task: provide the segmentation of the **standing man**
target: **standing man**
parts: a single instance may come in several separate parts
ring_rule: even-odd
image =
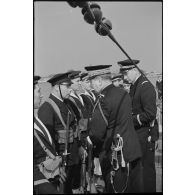
[[[98,148],[103,177],[106,185],[106,193],[121,192],[142,192],[142,180],[141,159],[140,161],[141,154],[141,150],[137,135],[134,129],[133,124],[131,113],[131,100],[127,93],[123,89],[113,86],[111,79],[110,69],[111,65],[99,65],[95,66],[89,66],[84,68],[88,71],[90,76],[91,84],[94,89],[99,95],[99,97],[94,108],[90,127],[89,136],[87,137],[88,141],[92,143]]]
[[[121,66],[120,70],[124,75],[124,79],[128,80],[132,84],[130,90],[130,95],[132,99],[132,110],[134,126],[138,134],[142,149],[143,156],[142,161],[143,166],[144,186],[144,192],[156,192],[156,182],[155,159],[155,145],[156,137],[152,135],[154,135],[154,130],[153,126],[156,118],[157,109],[156,102],[156,93],[153,85],[143,76],[141,74],[135,66],[130,60],[125,60],[117,63]],[[135,64],[139,64],[139,60],[133,60]]]
[[[63,156],[65,146],[66,142],[65,135],[65,129],[64,124],[69,127],[68,148],[68,152],[66,165],[66,171],[67,177],[66,181],[64,185],[65,188],[60,190],[66,193],[75,193],[79,192],[80,182],[80,174],[77,173],[80,171],[80,143],[78,139],[77,122],[75,114],[71,107],[66,103],[66,99],[69,97],[71,90],[71,86],[72,82],[68,77],[68,73],[59,74],[55,75],[47,81],[52,84],[52,91],[49,97],[49,99],[42,104],[38,111],[38,116],[42,121],[49,131],[54,141],[55,141],[56,149],[59,155]],[[61,115],[62,120],[61,120],[59,115]],[[58,114],[57,109],[59,112]]]
[[[47,149],[47,151],[50,151],[50,155],[57,156],[54,143],[52,138],[48,130],[38,117],[35,111],[34,120],[34,128],[33,149],[33,163],[34,167],[33,170],[34,188],[34,192],[37,194],[59,194],[56,187],[52,184],[48,178],[42,173],[40,168],[39,166],[48,158],[48,154],[47,153],[42,146],[43,144]],[[38,80],[41,78],[38,76],[34,76],[34,109],[38,109],[40,105],[42,97],[41,93],[40,92],[40,88],[38,85]],[[59,178],[60,171],[59,167],[58,167],[54,176]]]
[[[83,118],[87,118],[87,112],[83,99],[80,94],[82,89],[80,85],[80,75],[81,71],[74,71],[74,70],[69,72],[69,79],[71,80],[72,84],[71,89],[72,87],[72,91],[71,91],[69,99],[75,104],[80,113],[80,117]]]
[[[92,96],[92,92],[89,91],[91,91],[90,82],[88,79],[88,73],[82,73],[80,76],[80,83],[81,87],[83,90],[84,91],[80,94],[83,99],[84,102],[86,106],[88,115],[88,118],[91,118],[93,108],[95,103],[95,99],[96,99],[94,95],[93,97],[94,93]]]

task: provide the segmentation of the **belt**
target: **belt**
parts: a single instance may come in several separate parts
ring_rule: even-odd
[[[58,143],[61,143],[59,144],[64,143],[65,143],[65,138],[66,130],[58,130],[57,133],[58,135],[57,140],[58,138]],[[78,131],[76,131],[78,130],[74,131],[71,129],[70,128],[68,135],[69,133],[68,142],[71,143],[72,143],[74,138],[77,138],[78,136]]]

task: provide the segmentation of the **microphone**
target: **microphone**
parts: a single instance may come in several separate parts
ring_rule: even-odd
[[[76,8],[78,6],[81,8],[85,7],[86,5],[87,7],[88,2],[86,1],[67,1],[67,2],[71,7]]]
[[[112,30],[112,25],[111,21],[107,19],[104,17],[103,17],[101,22],[99,24],[95,24],[95,29],[98,34],[102,36],[107,36],[110,32],[111,28]]]
[[[101,21],[102,17],[102,13],[101,8],[98,4],[94,3],[93,3],[89,5],[89,4],[88,2],[84,8],[83,6],[83,9],[81,11],[84,16],[84,20],[88,23],[90,24],[94,24],[94,22],[99,23]]]

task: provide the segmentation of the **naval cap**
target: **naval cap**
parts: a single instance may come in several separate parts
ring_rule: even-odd
[[[123,79],[123,74],[119,73],[120,74],[113,74],[112,77],[112,81],[120,80]]]
[[[33,79],[33,85],[36,85],[40,79],[41,77],[37,75],[35,75]]]
[[[89,80],[93,79],[98,76],[109,74],[111,73],[110,71],[110,67],[113,65],[96,65],[92,66],[86,66],[85,69],[85,71],[86,69],[89,75],[89,79],[88,77]]]
[[[139,60],[134,60],[130,61],[128,58],[127,60],[125,60],[117,62],[120,67],[120,72],[124,72],[132,69],[136,67],[135,64],[137,64],[141,61]]]
[[[60,74],[56,74],[46,82],[52,83],[50,84],[53,86],[58,85],[64,83],[68,85],[71,85],[72,83],[69,77],[68,78],[68,73],[58,73]]]
[[[68,72],[68,78],[71,80],[81,77],[80,76],[81,71],[72,70]]]
[[[88,79],[89,74],[86,72],[82,72],[80,75],[80,80],[83,81]]]

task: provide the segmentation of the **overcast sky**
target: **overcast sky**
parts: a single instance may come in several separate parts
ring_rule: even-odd
[[[84,70],[84,66],[103,64],[112,64],[113,66],[112,70],[117,72],[118,68],[117,61],[127,59],[120,49],[111,41],[109,37],[104,37],[97,34],[93,26],[85,22],[81,13],[81,7],[73,8],[69,6],[67,2],[55,2],[51,1],[47,2],[38,2],[34,1],[34,62],[35,74],[42,76],[47,76],[56,73],[65,72],[71,69],[80,70]],[[113,28],[111,32],[132,59],[139,59],[140,61],[139,67],[147,71],[162,72],[162,2],[97,2],[101,7],[104,17],[111,20]]]

